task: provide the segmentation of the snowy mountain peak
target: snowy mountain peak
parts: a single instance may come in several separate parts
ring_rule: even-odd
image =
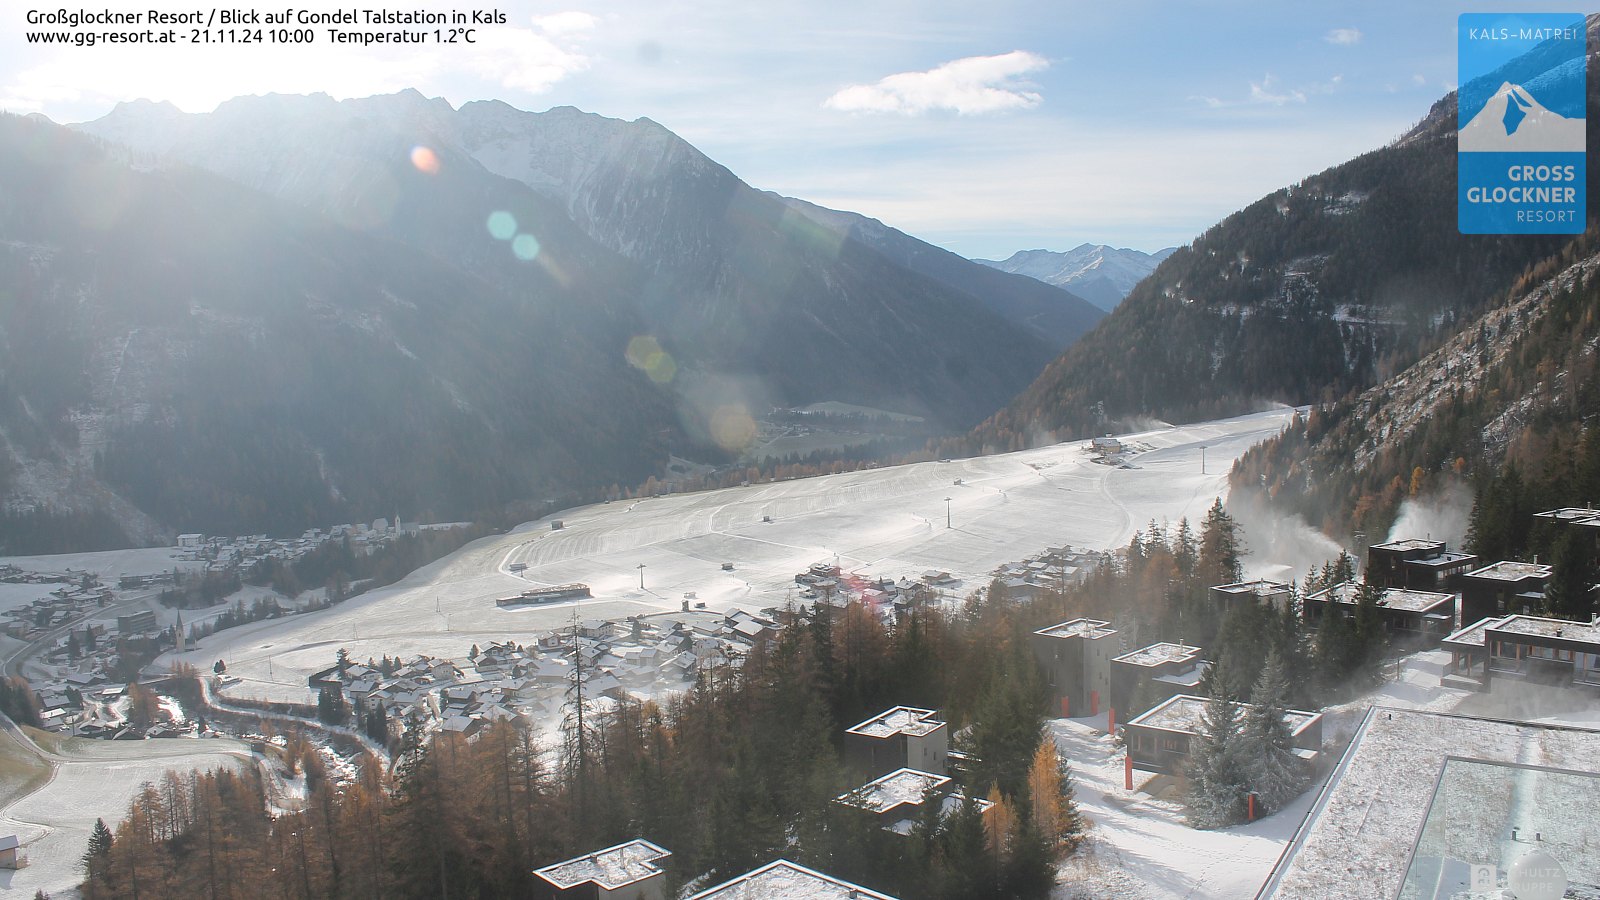
[[[1003,261],[978,259],[974,261],[1000,270],[1023,275],[1066,288],[1109,312],[1147,275],[1163,260],[1172,253],[1174,248],[1167,248],[1152,254],[1128,248],[1116,248],[1101,244],[1083,243],[1068,251],[1062,252],[1038,249],[1020,251]]]

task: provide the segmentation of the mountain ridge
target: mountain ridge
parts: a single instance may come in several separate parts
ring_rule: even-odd
[[[1170,247],[1151,253],[1086,242],[1066,251],[1053,251],[1045,249],[1020,250],[1003,260],[973,259],[977,263],[1003,271],[1015,273],[1073,290],[1107,312],[1113,310],[1142,279],[1178,248]]]

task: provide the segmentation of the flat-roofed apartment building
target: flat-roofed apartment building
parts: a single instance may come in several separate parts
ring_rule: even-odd
[[[780,859],[738,877],[695,894],[687,900],[897,900],[890,896],[825,874],[786,860]]]
[[[1600,510],[1589,507],[1580,508],[1570,507],[1538,513],[1534,516],[1536,520],[1547,522],[1573,529],[1588,537],[1594,549],[1600,550]]]
[[[942,776],[947,773],[949,746],[949,728],[932,710],[901,706],[889,709],[846,730],[846,758],[854,768],[873,776],[885,774],[906,768]]]
[[[1426,591],[1452,592],[1458,590],[1460,577],[1478,566],[1478,556],[1450,550],[1445,542],[1428,539],[1403,539],[1368,546],[1364,580],[1370,583],[1386,587]]]
[[[1518,614],[1527,614],[1543,608],[1545,588],[1553,570],[1549,565],[1516,561],[1501,561],[1467,573],[1461,577],[1461,623],[1475,622],[1484,618]]]
[[[1378,597],[1378,612],[1386,630],[1402,643],[1431,646],[1437,644],[1456,628],[1457,594],[1451,593],[1413,590],[1398,588],[1381,588]],[[1333,610],[1347,617],[1353,616],[1360,596],[1361,585],[1351,582],[1344,582],[1308,595],[1303,601],[1303,617],[1309,624],[1317,624]]]
[[[1576,688],[1600,694],[1600,617],[1590,623],[1531,616],[1513,615],[1483,620],[1448,637],[1442,646],[1452,651],[1452,673],[1476,679],[1481,689],[1488,690],[1494,681],[1501,680]]]
[[[1177,695],[1125,723],[1123,735],[1133,768],[1164,774],[1185,775],[1188,767],[1192,740],[1200,733],[1208,699],[1199,696]],[[1296,754],[1309,768],[1317,761],[1322,747],[1322,714],[1288,709],[1286,716]],[[1234,703],[1242,714],[1251,708],[1250,704]]]
[[[1221,608],[1226,610],[1246,601],[1253,601],[1260,604],[1273,606],[1276,610],[1281,610],[1289,603],[1292,592],[1289,584],[1265,579],[1254,580],[1214,586],[1209,589],[1212,597],[1218,601]]]
[[[663,864],[670,852],[647,841],[634,840],[535,870],[544,897],[581,900],[666,900]]]
[[[1111,662],[1110,702],[1118,718],[1125,721],[1176,695],[1198,693],[1200,681],[1211,664],[1201,657],[1200,647],[1179,643],[1161,642],[1115,657]]]
[[[954,789],[954,782],[950,777],[909,769],[901,769],[877,778],[855,790],[836,798],[837,803],[859,809],[873,816],[881,827],[902,835],[910,835],[917,819],[930,804],[937,804],[940,817],[949,816],[965,803],[972,802],[980,813],[985,813],[993,806],[989,801],[975,798],[970,800],[961,792]]]
[[[1036,660],[1044,672],[1054,708],[1059,709],[1061,717],[1098,715],[1103,699],[1109,700],[1112,658],[1122,653],[1123,649],[1118,632],[1105,621],[1086,618],[1078,618],[1036,631],[1029,639]]]

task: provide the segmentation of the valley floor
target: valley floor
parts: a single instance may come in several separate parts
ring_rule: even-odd
[[[1285,408],[1238,418],[1151,430],[1124,439],[1151,449],[1130,456],[1131,469],[1094,463],[1083,441],[988,457],[918,464],[767,484],[581,507],[480,540],[392,585],[322,612],[221,631],[180,658],[206,670],[219,658],[244,682],[229,693],[310,703],[307,676],[330,665],[341,646],[358,662],[385,655],[465,657],[471,645],[509,639],[524,643],[576,619],[612,619],[679,611],[688,592],[715,612],[782,606],[796,595],[794,575],[817,561],[836,561],[848,573],[914,577],[928,569],[948,571],[958,582],[947,589],[953,599],[987,583],[993,568],[1052,546],[1115,549],[1151,520],[1199,519],[1227,486],[1225,477],[1235,457],[1285,426],[1293,410]],[[588,583],[594,598],[532,607],[497,608],[495,601],[535,586]]]

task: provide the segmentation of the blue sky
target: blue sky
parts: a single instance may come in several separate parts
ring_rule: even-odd
[[[1316,3],[863,2],[535,2],[501,0],[508,25],[480,27],[478,45],[384,52],[327,44],[312,46],[42,48],[25,44],[22,5],[0,12],[0,108],[71,122],[103,116],[118,100],[149,97],[201,112],[234,94],[323,91],[341,99],[413,87],[456,103],[490,96],[533,111],[565,104],[620,118],[649,117],[672,129],[756,187],[866,214],[967,256],[1002,257],[1022,248],[1065,249],[1088,240],[1148,250],[1186,242],[1218,219],[1272,190],[1383,144],[1401,134],[1456,83],[1456,15],[1466,11],[1545,11],[1525,3],[1326,2]],[[192,2],[110,0],[110,9],[195,8]],[[484,9],[473,1],[393,3],[396,9]]]

